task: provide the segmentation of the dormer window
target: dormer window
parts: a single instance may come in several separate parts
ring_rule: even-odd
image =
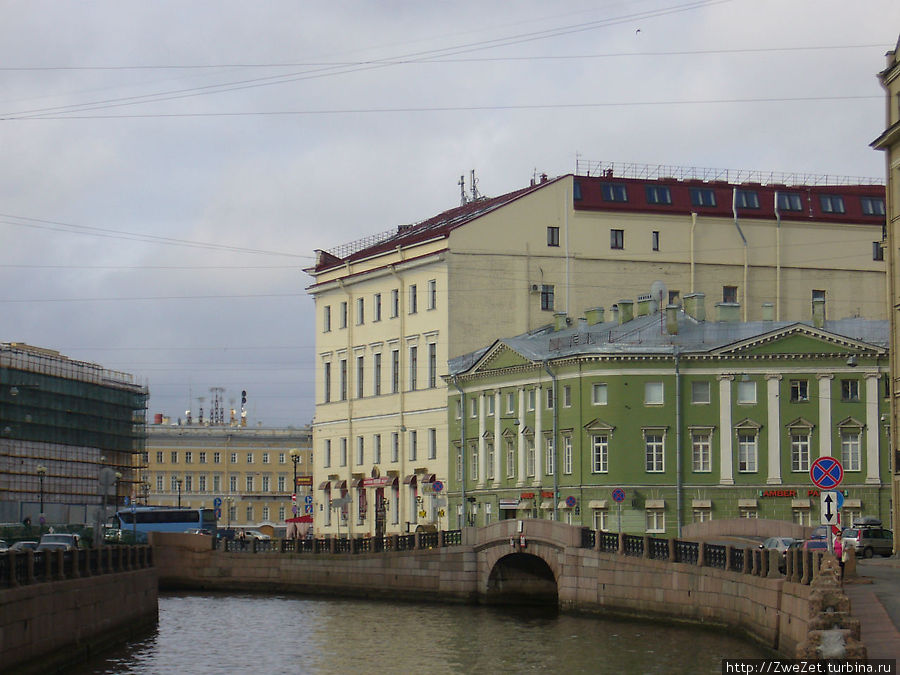
[[[604,183],[602,186],[602,194],[604,201],[623,202],[627,202],[627,192],[625,184],[609,183]]]

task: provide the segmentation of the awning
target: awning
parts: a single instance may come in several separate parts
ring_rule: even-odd
[[[363,484],[363,479],[352,479],[350,482],[350,486],[351,488],[355,488],[364,487]]]
[[[845,499],[843,504],[843,508],[861,508],[861,499]]]
[[[568,506],[564,500],[562,500],[558,502],[557,507],[558,509],[562,509],[573,508],[569,506]]]
[[[347,490],[347,480],[335,480],[332,484],[332,488],[336,490]]]
[[[533,500],[520,500],[517,506],[517,510],[529,510],[533,508]]]
[[[707,499],[692,499],[692,508],[703,509],[711,509],[711,500]]]
[[[794,508],[808,509],[811,508],[810,499],[806,498],[807,499],[792,499],[791,505],[793,509]]]
[[[302,515],[304,516],[299,516],[286,519],[285,522],[290,523],[313,523],[313,516],[309,515]]]
[[[515,499],[499,499],[499,509],[504,510],[516,510],[519,504],[519,500]]]
[[[403,484],[408,485],[412,484],[416,482],[417,478],[415,474],[411,474],[406,476],[403,480]]]
[[[599,509],[603,510],[608,508],[608,500],[590,500],[588,506],[589,508],[594,509]]]
[[[665,509],[665,500],[661,499],[649,499],[645,501],[645,509]]]
[[[541,504],[540,508],[544,510],[552,510],[553,508],[553,501],[551,500],[544,500]]]
[[[324,490],[329,489],[331,485],[330,481],[326,480],[321,483],[318,488],[320,490]]]
[[[739,499],[738,504],[739,508],[757,508],[758,504],[757,499]]]
[[[422,483],[433,483],[436,479],[436,474],[433,473],[429,474],[425,474],[421,476],[419,482]]]

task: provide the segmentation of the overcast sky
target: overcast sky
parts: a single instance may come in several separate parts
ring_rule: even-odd
[[[54,2],[0,0],[0,341],[22,341],[133,374],[152,391],[149,412],[181,417],[188,408],[209,410],[212,387],[223,387],[226,408],[248,390],[250,424],[300,426],[313,420],[313,303],[305,291],[313,252],[428,217],[459,204],[459,176],[475,169],[482,194],[492,196],[525,186],[537,171],[553,176],[574,172],[576,159],[882,177],[884,157],[867,145],[884,130],[884,96],[876,78],[900,33],[900,4],[895,0],[658,0],[542,2],[330,2],[162,1]]]

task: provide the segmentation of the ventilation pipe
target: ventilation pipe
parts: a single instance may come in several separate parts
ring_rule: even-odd
[[[740,303],[735,303],[722,302],[716,303],[717,317],[717,321],[731,323],[738,322],[740,318],[740,311],[741,307]]]
[[[619,324],[619,309],[618,304],[613,304],[610,308],[610,321]]]
[[[666,332],[670,335],[678,335],[678,305],[670,304],[666,308]]]
[[[630,321],[634,318],[634,314],[633,301],[629,300],[620,300],[618,303],[619,311],[618,320],[619,326]]]
[[[706,321],[705,304],[705,293],[697,293],[690,293],[683,296],[683,302],[685,311],[689,316],[698,321]]]
[[[585,310],[585,317],[589,326],[599,324],[604,322],[604,307],[596,307]]]
[[[557,312],[553,314],[554,318],[554,330],[559,331],[565,329],[567,326],[567,316],[565,312]]]
[[[694,246],[695,238],[695,229],[697,222],[697,213],[692,211],[691,216],[690,243],[690,292],[694,294],[695,288],[695,250]]]
[[[825,322],[825,298],[816,298],[812,300],[812,318],[814,327],[821,329],[824,328]]]
[[[644,295],[639,295],[637,299],[637,309],[636,316],[639,317],[649,315],[651,310],[650,307],[651,297],[648,293]]]
[[[743,233],[739,223],[737,211],[737,187],[733,187],[733,209],[734,223],[738,233],[742,241],[744,254],[743,259],[743,280],[744,306],[743,321],[747,322],[747,309],[748,281],[748,243]]]

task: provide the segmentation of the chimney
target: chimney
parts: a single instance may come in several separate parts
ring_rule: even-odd
[[[716,303],[717,317],[717,322],[726,322],[731,323],[739,321],[740,313],[740,303],[718,302],[720,303]]]
[[[762,303],[762,320],[770,322],[774,320],[774,304],[770,302]]]
[[[705,294],[697,292],[683,295],[683,301],[685,312],[697,321],[706,321],[705,306]]]
[[[589,326],[603,323],[604,319],[604,307],[596,307],[585,310],[585,317],[587,320]]]
[[[812,318],[814,327],[819,328],[824,328],[825,320],[825,298],[814,298],[812,301]]]
[[[620,300],[618,303],[619,311],[618,320],[618,324],[621,325],[630,321],[634,318],[634,310],[633,306],[634,304],[632,300]]]
[[[667,334],[674,335],[678,335],[678,305],[674,304],[669,304],[666,308],[666,330]]]
[[[553,314],[554,318],[554,330],[559,331],[564,329],[567,327],[567,323],[566,318],[567,316],[565,312],[557,312]]]
[[[577,321],[577,330],[581,333],[587,332],[588,325],[586,317],[579,317]]]
[[[610,321],[615,323],[619,323],[618,319],[619,315],[619,308],[617,304],[613,304],[610,308]]]
[[[636,316],[638,317],[645,316],[651,313],[650,309],[651,297],[649,294],[638,295],[637,302],[637,311]]]

